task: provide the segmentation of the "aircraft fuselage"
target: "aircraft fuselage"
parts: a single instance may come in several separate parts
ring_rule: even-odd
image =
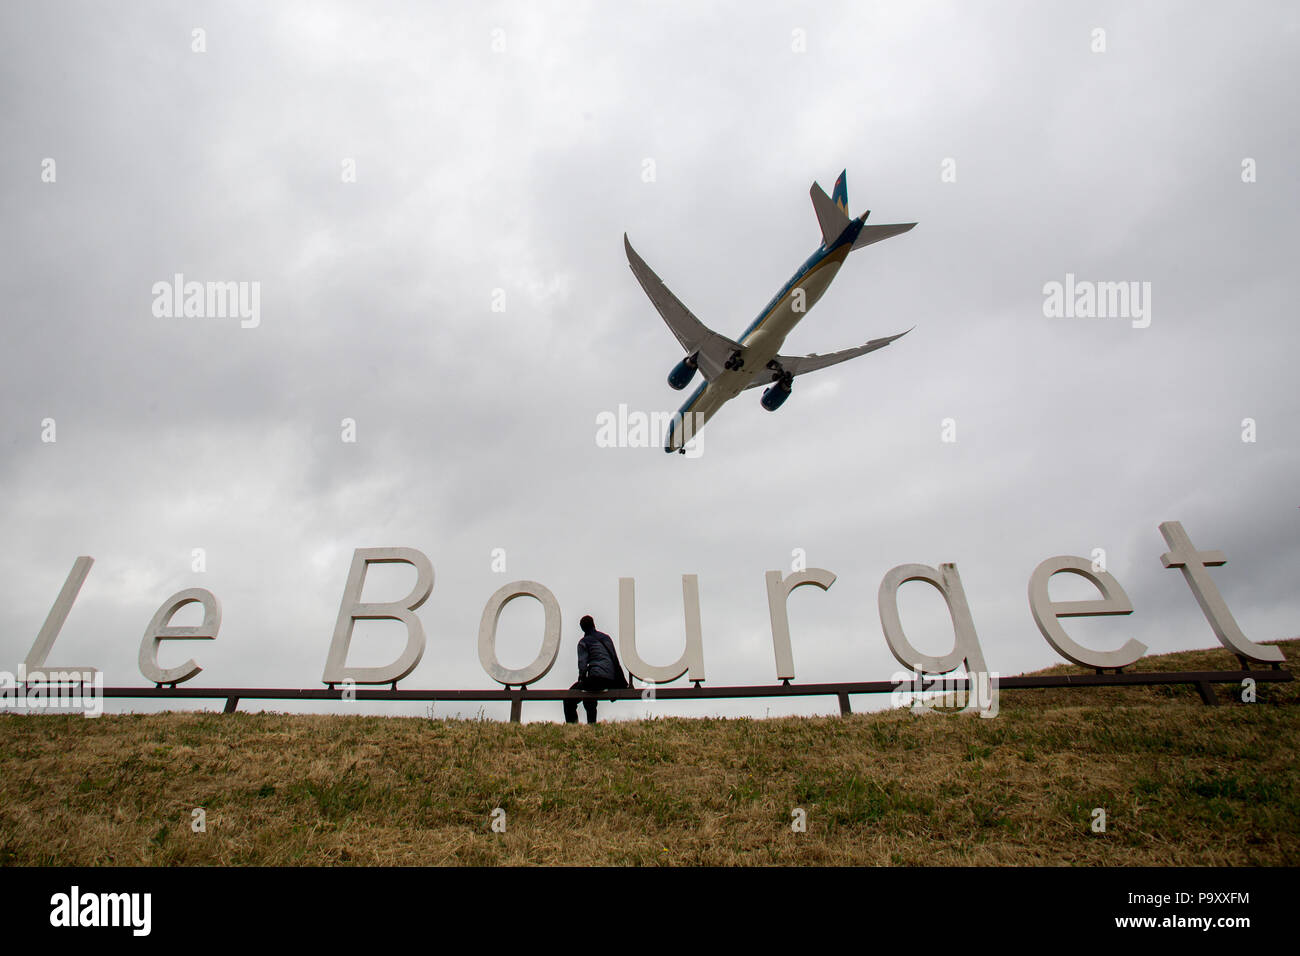
[[[677,451],[726,403],[748,387],[756,376],[775,377],[775,372],[767,366],[779,353],[787,336],[826,292],[852,247],[866,216],[853,220],[829,251],[823,243],[793,275],[736,341],[742,348],[743,365],[737,369],[729,370],[711,381],[702,382],[682,406],[670,427],[665,451]]]

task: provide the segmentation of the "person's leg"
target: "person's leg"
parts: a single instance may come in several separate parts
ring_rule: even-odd
[[[584,689],[594,692],[599,692],[608,689],[609,685],[609,681],[599,678],[589,678],[585,684]],[[597,709],[598,701],[595,697],[583,701],[586,710],[588,723],[593,724],[597,722]]]
[[[566,723],[576,723],[578,719],[577,716],[577,710],[578,698],[565,698],[563,702],[564,714]],[[583,689],[583,682],[580,680],[570,687],[571,690],[578,690]]]

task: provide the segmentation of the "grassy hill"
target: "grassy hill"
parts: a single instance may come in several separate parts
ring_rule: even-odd
[[[1300,684],[1261,686],[1258,702],[1203,705],[1192,688],[1113,688],[1004,692],[998,718],[899,711],[824,718],[673,719],[576,726],[374,717],[218,713],[0,718],[0,864],[206,864],[972,864],[1189,865],[1300,864]],[[1232,669],[1237,661],[1221,648],[1147,658],[1143,669]],[[1300,674],[1300,640],[1282,641],[1291,672]],[[192,809],[204,808],[207,832],[192,831]],[[506,833],[489,829],[495,808],[505,810]],[[792,832],[794,808],[806,811],[807,832]],[[1106,812],[1106,832],[1091,831],[1095,807]]]

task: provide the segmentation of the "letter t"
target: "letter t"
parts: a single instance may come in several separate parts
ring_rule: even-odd
[[[1197,551],[1180,522],[1162,522],[1158,527],[1171,550],[1160,557],[1164,568],[1180,568],[1186,580],[1217,637],[1225,647],[1240,657],[1262,663],[1284,662],[1285,658],[1280,648],[1262,646],[1245,637],[1223,599],[1207,569],[1226,564],[1226,558],[1222,551]]]

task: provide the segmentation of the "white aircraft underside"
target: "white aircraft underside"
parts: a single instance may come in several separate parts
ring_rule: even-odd
[[[847,189],[843,172],[837,181],[833,200],[815,182],[810,192],[824,237],[821,245],[737,341],[708,329],[680,302],[631,246],[625,234],[625,249],[631,269],[688,356],[668,375],[671,387],[683,389],[698,368],[704,378],[673,420],[664,449],[668,452],[681,451],[722,406],[747,388],[768,385],[761,402],[766,409],[775,411],[790,393],[793,378],[874,351],[900,338],[906,332],[870,341],[857,347],[823,355],[784,356],[779,353],[789,333],[826,292],[850,251],[910,230],[916,223],[875,226],[864,225],[869,212],[851,221],[847,214]]]

